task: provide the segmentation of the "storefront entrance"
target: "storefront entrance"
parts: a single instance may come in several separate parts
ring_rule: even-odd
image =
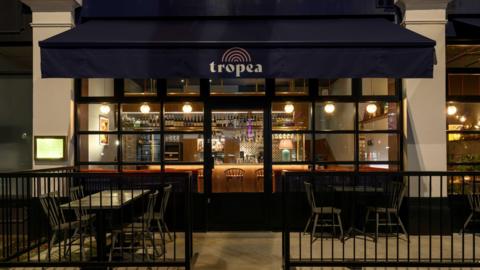
[[[270,155],[265,150],[265,131],[264,126],[265,112],[263,106],[237,106],[213,106],[205,112],[210,115],[211,123],[207,124],[210,128],[205,142],[210,151],[207,155],[212,158],[206,159],[205,174],[208,208],[208,230],[243,230],[248,229],[257,230],[267,228],[268,216],[266,206],[268,205],[265,186],[265,159],[265,155]]]

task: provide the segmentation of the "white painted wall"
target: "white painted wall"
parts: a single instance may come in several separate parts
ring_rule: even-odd
[[[405,121],[404,125],[405,141],[405,170],[410,171],[447,171],[447,144],[445,132],[446,120],[445,106],[446,102],[446,43],[445,39],[446,7],[450,0],[400,0],[405,9],[404,23],[406,28],[436,41],[436,56],[437,62],[434,68],[433,79],[404,79],[404,87]],[[428,196],[430,191],[429,180],[425,178],[418,189],[418,184],[410,184],[410,194],[414,196]],[[440,190],[440,179],[433,179],[432,190],[432,196],[447,196],[445,181],[444,190]]]
[[[73,110],[74,106],[73,97],[73,79],[42,79],[40,66],[41,62],[39,42],[53,36],[72,28],[74,24],[73,10],[78,5],[72,0],[22,0],[32,9],[33,51],[33,136],[42,136],[46,135],[59,136],[67,136],[68,140],[68,160],[64,162],[39,162],[33,161],[33,169],[38,169],[73,165]]]

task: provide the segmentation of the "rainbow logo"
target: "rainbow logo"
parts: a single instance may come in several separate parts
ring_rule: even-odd
[[[211,73],[220,73],[218,74],[227,73],[233,73],[238,79],[244,73],[263,73],[263,65],[259,64],[252,63],[252,58],[249,52],[242,48],[238,47],[234,47],[229,49],[224,52],[221,58],[221,64],[218,64],[213,61],[209,65]]]
[[[249,53],[245,49],[237,47],[235,47],[228,49],[222,56],[221,61],[224,63],[247,63],[252,62],[252,59]]]

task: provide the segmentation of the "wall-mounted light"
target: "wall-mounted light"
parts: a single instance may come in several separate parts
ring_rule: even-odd
[[[324,110],[327,114],[332,114],[335,110],[335,105],[333,103],[329,103],[325,105]]]
[[[466,122],[467,118],[465,116],[461,116],[459,119],[459,121],[463,123]]]
[[[456,106],[452,105],[451,105],[447,107],[447,114],[450,116],[452,116],[456,114],[458,110]]]
[[[373,114],[377,111],[377,105],[373,103],[372,103],[368,105],[367,104],[366,110],[368,113]]]
[[[111,110],[109,106],[105,104],[102,104],[100,107],[100,112],[103,114],[109,114]]]
[[[293,113],[295,109],[293,104],[291,103],[287,103],[284,107],[284,111],[287,113]]]
[[[182,108],[182,111],[185,113],[190,113],[194,110],[193,109],[190,103],[185,103]]]
[[[149,113],[151,109],[149,105],[147,104],[143,104],[140,108],[140,112],[144,114],[145,114]]]
[[[119,146],[120,145],[120,141],[118,140],[116,140],[115,143],[116,146]]]

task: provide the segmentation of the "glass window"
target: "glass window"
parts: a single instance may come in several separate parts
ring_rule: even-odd
[[[200,80],[198,79],[168,79],[167,82],[167,95],[172,96],[196,96],[200,95]]]
[[[359,130],[394,130],[398,128],[398,115],[399,111],[398,107],[398,103],[392,102],[380,102],[367,102],[359,103]]]
[[[355,103],[325,102],[321,103],[316,103],[315,114],[315,129],[320,131],[339,130],[354,130],[355,122]]]
[[[304,95],[308,95],[309,86],[308,81],[308,79],[275,79],[275,89],[276,95],[286,95],[295,96]]]
[[[203,130],[204,115],[203,112],[203,104],[198,102],[194,103],[186,102],[177,102],[175,103],[166,103],[165,106],[164,125],[166,130],[201,131]]]
[[[156,96],[157,94],[157,81],[153,79],[125,79],[124,82],[124,95],[127,96]]]
[[[345,96],[352,95],[352,80],[350,79],[337,79],[335,80],[319,80],[319,85],[318,94],[321,96]]]
[[[395,95],[396,93],[396,80],[394,79],[378,78],[364,78],[366,79],[362,79],[362,95],[367,96],[376,96]]]
[[[311,144],[311,136],[308,134],[283,134],[272,134],[272,158],[273,162],[303,162],[311,160],[310,146]]]
[[[115,104],[101,103],[92,103],[88,104],[77,104],[77,118],[80,131],[116,131],[117,129],[116,117],[117,107]]]
[[[447,45],[447,58],[446,60],[447,68],[480,68],[480,63],[478,60],[478,55],[480,51],[480,45]]]
[[[354,155],[355,143],[354,134],[316,134],[315,143],[315,162],[327,162],[350,161],[354,161]]]
[[[160,162],[160,149],[161,151],[160,134],[125,134],[122,136],[122,140],[123,162]]]
[[[311,104],[306,102],[274,102],[272,105],[272,129],[278,131],[286,131],[305,130],[309,130],[311,127]]]
[[[117,162],[117,151],[119,143],[117,135],[109,134],[92,134],[90,135],[79,135],[79,145],[78,143],[79,151],[79,156],[80,162]]]
[[[480,74],[448,74],[448,95],[455,96],[476,96],[480,95]]]
[[[204,143],[203,134],[166,134],[165,136],[164,157],[165,162],[203,162]]]
[[[448,133],[448,163],[480,163],[480,134],[470,134],[452,133]]]
[[[455,131],[480,131],[480,103],[469,103],[451,102],[447,104],[447,116],[448,130]]]
[[[81,172],[117,172],[118,170],[118,166],[116,165],[100,165],[97,164],[93,165],[83,165],[79,166],[80,173]]]
[[[379,172],[386,171],[399,171],[399,166],[395,164],[363,164],[359,166],[359,171],[362,172],[372,172],[381,171]]]
[[[160,115],[160,104],[144,103],[136,103],[134,104],[121,104],[121,121],[122,129],[128,131],[149,131],[160,130],[161,126]]]
[[[114,80],[112,79],[82,79],[81,84],[81,96],[86,97],[113,97],[114,95]]]
[[[371,134],[359,134],[359,161],[371,161],[375,162],[388,161],[398,161],[399,157],[399,142],[398,135],[394,134]]]
[[[211,91],[211,95],[224,95],[226,96],[231,95],[265,95],[265,79],[210,79]]]
[[[319,165],[316,165],[315,168],[316,171],[330,172],[349,171],[354,171],[355,167],[352,163],[352,165],[348,165],[328,164],[323,164]]]

